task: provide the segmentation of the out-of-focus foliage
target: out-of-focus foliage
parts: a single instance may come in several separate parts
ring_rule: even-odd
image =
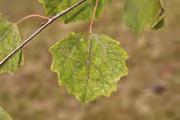
[[[158,29],[158,28],[163,26],[164,22],[164,10],[160,1],[158,0],[126,0],[124,12],[124,17],[125,21],[129,27],[130,26],[136,33],[138,33],[142,32],[145,28],[154,29]]]
[[[0,16],[0,61],[4,58],[15,49],[20,45],[21,41],[20,35],[18,31],[18,29],[16,25],[9,22],[5,19]],[[16,72],[18,68],[22,65],[23,61],[22,51],[19,51],[18,53],[9,60],[5,64],[0,67],[0,73],[12,73]]]
[[[11,116],[3,109],[0,107],[0,120],[12,120]]]
[[[91,19],[94,9],[96,2],[96,0],[87,0],[87,1],[63,17],[65,23],[66,23],[79,20],[83,20],[87,21]],[[79,1],[80,0],[39,0],[43,5],[47,14],[50,15],[55,15],[60,12],[61,12],[71,6]],[[96,18],[98,18],[101,14],[103,10],[105,2],[107,1],[105,0],[99,0],[99,1],[96,13]]]

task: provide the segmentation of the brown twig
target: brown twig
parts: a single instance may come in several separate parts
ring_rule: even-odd
[[[20,50],[28,43],[40,33],[42,32],[40,31],[42,31],[52,23],[58,19],[59,18],[68,13],[72,10],[80,5],[86,1],[88,0],[81,0],[75,4],[67,9],[58,14],[51,18],[44,24],[31,35],[18,47],[12,52],[3,59],[0,63],[0,67],[4,64],[14,55]]]

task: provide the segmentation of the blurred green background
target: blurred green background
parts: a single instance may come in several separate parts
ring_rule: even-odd
[[[72,96],[68,95],[66,89],[58,86],[58,83],[56,74],[50,71],[51,57],[48,51],[48,48],[57,41],[66,36],[68,32],[75,31],[80,32],[87,32],[89,23],[79,22],[73,23],[66,25],[59,21],[53,24],[44,31],[23,49],[25,54],[25,64],[14,76],[6,75],[0,75],[0,105],[5,109],[13,116],[14,120],[180,120],[180,0],[168,0],[166,7],[167,11],[166,22],[166,26],[158,31],[147,31],[138,37],[135,36],[129,28],[125,26],[122,20],[123,4],[125,0],[113,0],[112,3],[108,3],[101,19],[96,22],[94,26],[94,32],[107,34],[112,37],[120,41],[122,45],[128,52],[130,57],[128,61],[129,75],[121,80],[118,85],[118,90],[108,98],[102,97],[91,103],[84,105],[79,104],[77,100]],[[38,2],[38,0],[0,0],[0,13],[7,17],[10,21],[15,22],[21,18],[30,14],[44,14],[42,6]],[[43,21],[34,17],[24,22],[19,25],[21,35],[24,41],[32,32],[38,28]]]

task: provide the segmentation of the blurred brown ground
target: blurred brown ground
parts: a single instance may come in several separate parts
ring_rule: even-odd
[[[68,32],[77,31],[87,32],[88,27],[88,23],[79,22],[66,25],[59,21],[53,24],[49,27],[23,49],[25,54],[25,64],[14,76],[4,75],[0,75],[0,105],[4,108],[13,116],[14,120],[180,120],[180,0],[168,0],[167,11],[166,26],[158,31],[150,32],[146,32],[139,37],[134,36],[131,30],[125,26],[122,20],[122,9],[124,0],[113,0],[112,3],[107,5],[102,18],[95,23],[94,32],[107,34],[120,41],[122,45],[128,52],[130,56],[128,63],[129,75],[121,80],[119,83],[117,92],[113,93],[111,97],[109,98],[102,97],[91,103],[83,106],[79,104],[73,96],[68,95],[66,89],[58,86],[58,83],[56,74],[50,71],[51,57],[48,51],[48,48],[57,41],[65,36]],[[0,0],[0,12],[7,17],[10,21],[14,22],[27,15],[32,14],[43,14],[43,9],[37,0]],[[23,39],[24,39],[40,26],[41,21],[37,19],[32,19],[22,23],[19,27]]]

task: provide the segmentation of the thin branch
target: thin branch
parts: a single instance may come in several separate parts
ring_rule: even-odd
[[[16,24],[18,24],[26,20],[27,19],[36,17],[39,18],[43,19],[48,21],[50,18],[45,16],[34,14],[30,15],[24,17],[15,23]]]
[[[40,33],[47,27],[52,23],[58,19],[59,18],[68,13],[72,10],[80,5],[86,1],[88,0],[81,0],[75,4],[62,12],[56,15],[50,19],[38,29],[31,35],[18,47],[12,52],[7,56],[0,62],[0,67],[4,64],[15,54],[20,50],[28,43]]]
[[[96,4],[94,9],[92,17],[89,28],[89,32],[91,35],[92,32],[93,24],[95,17],[97,9],[99,2],[99,0],[96,0]]]

